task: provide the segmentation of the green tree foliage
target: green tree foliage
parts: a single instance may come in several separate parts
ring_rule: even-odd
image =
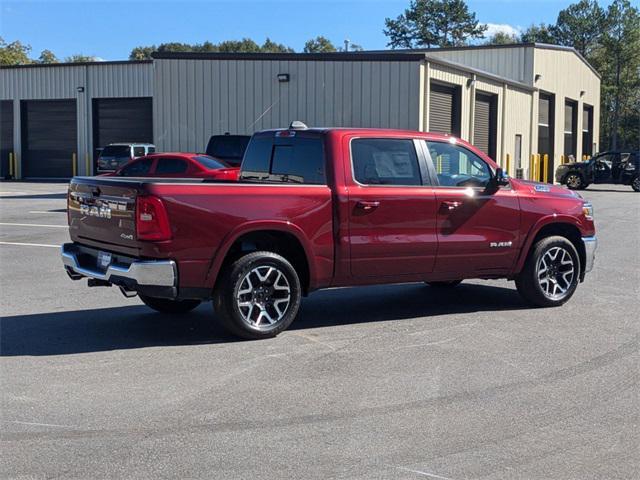
[[[521,33],[520,42],[525,43],[534,43],[557,44],[556,39],[553,33],[553,26],[547,25],[543,23],[537,25],[532,25],[528,27],[525,31]]]
[[[336,48],[330,40],[323,36],[318,36],[314,38],[309,40],[305,44],[303,51],[306,53],[328,53],[335,52],[338,50]]]
[[[46,49],[41,52],[41,53],[38,59],[37,58],[37,63],[44,64],[51,64],[58,63],[59,61],[56,56],[51,50]]]
[[[464,45],[468,40],[481,38],[487,27],[478,23],[475,13],[470,12],[464,0],[411,0],[409,8],[402,14],[395,19],[386,18],[384,33],[389,39],[388,46],[393,48],[442,47]]]
[[[260,52],[271,53],[294,53],[295,51],[291,48],[285,45],[274,42],[267,38],[260,48]]]
[[[594,0],[582,0],[577,3],[571,5],[567,8],[559,12],[556,23],[557,24],[550,29],[557,44],[571,46],[584,56],[589,56],[598,45],[605,22],[605,10]]]
[[[94,56],[90,56],[82,54],[75,54],[65,58],[65,62],[70,63],[80,63],[95,62],[100,60],[98,58]]]
[[[631,5],[629,0],[614,0],[607,10],[604,29],[597,48],[589,59],[602,76],[601,105],[601,143],[611,149],[624,148],[640,148],[640,12],[638,8]]]
[[[157,46],[153,45],[149,46],[140,46],[133,49],[129,56],[129,60],[146,60],[152,58],[152,53],[156,51],[161,52],[201,52],[246,53],[292,53],[295,51],[286,45],[275,42],[268,38],[260,45],[251,39],[247,38],[239,40],[229,40],[221,42],[217,44],[207,41],[201,44],[191,44],[175,42],[164,43]]]
[[[487,39],[483,44],[490,45],[502,45],[518,43],[520,39],[515,35],[504,32],[497,32]]]
[[[31,47],[16,40],[8,44],[1,36],[0,38],[0,65],[19,65],[32,63],[29,57]]]

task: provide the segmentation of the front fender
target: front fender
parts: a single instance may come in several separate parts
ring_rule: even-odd
[[[583,234],[584,228],[578,218],[570,215],[556,214],[552,214],[539,219],[532,227],[529,231],[523,244],[514,268],[514,273],[520,272],[523,268],[525,262],[534,240],[538,234],[545,226],[553,224],[561,224],[570,225],[576,228]]]

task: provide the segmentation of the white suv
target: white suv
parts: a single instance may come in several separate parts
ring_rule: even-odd
[[[155,152],[155,145],[147,143],[112,143],[103,148],[97,160],[98,173],[111,172],[116,170],[123,165],[133,159],[141,157]]]

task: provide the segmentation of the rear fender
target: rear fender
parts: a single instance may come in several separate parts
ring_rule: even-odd
[[[306,256],[309,269],[310,290],[314,289],[317,269],[315,263],[315,259],[311,245],[303,230],[297,226],[287,221],[257,221],[243,224],[237,227],[228,234],[223,241],[215,254],[209,267],[205,284],[207,288],[213,289],[221,268],[233,244],[242,236],[249,233],[265,231],[278,231],[290,234],[296,237],[302,246]]]

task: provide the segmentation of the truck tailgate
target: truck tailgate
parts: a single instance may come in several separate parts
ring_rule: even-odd
[[[70,234],[73,240],[95,245],[97,242],[107,250],[111,249],[128,253],[137,253],[137,247],[135,213],[137,196],[144,193],[144,182],[115,179],[100,179],[89,177],[76,177],[70,182],[68,198],[68,211]]]

